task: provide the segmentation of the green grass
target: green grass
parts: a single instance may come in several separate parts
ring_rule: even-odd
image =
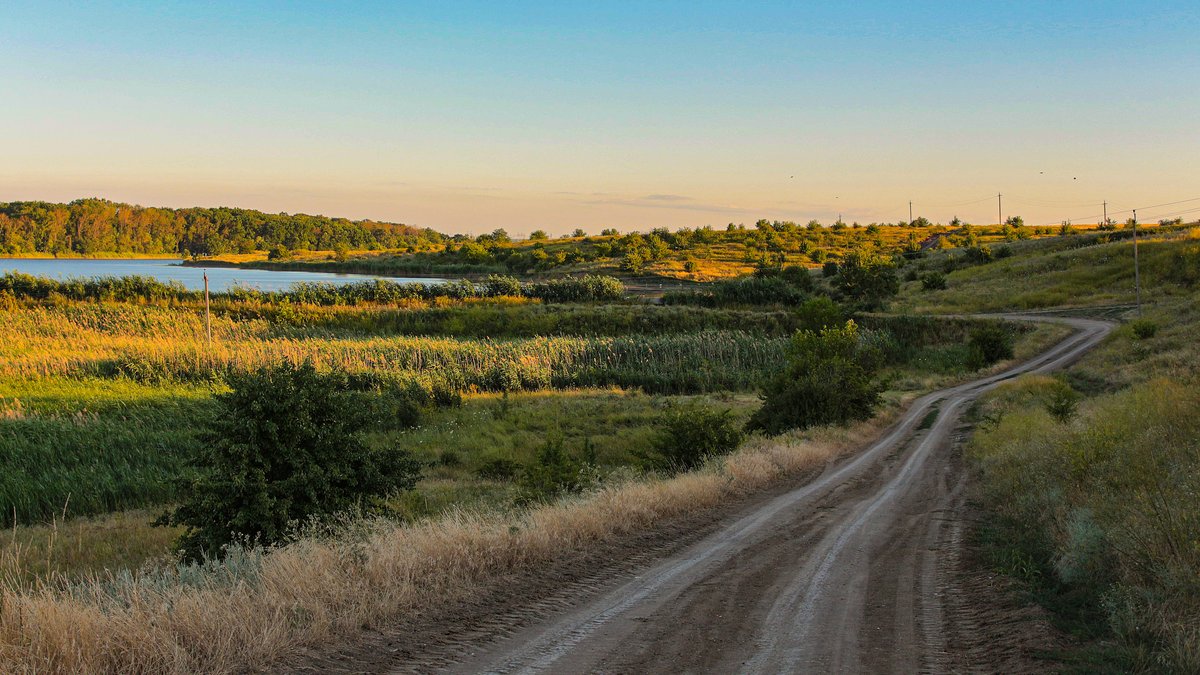
[[[895,309],[922,312],[986,312],[1127,303],[1135,301],[1132,241],[1126,240],[1103,243],[1095,235],[1076,239],[1029,242],[1022,252],[1011,257],[954,271],[947,275],[947,289],[924,292],[919,281],[906,282]],[[1200,244],[1194,230],[1172,230],[1147,235],[1138,246],[1144,296],[1162,298],[1181,297],[1190,295],[1197,279],[1189,277],[1189,271],[1200,267]],[[1079,248],[1066,248],[1069,243],[1090,244]],[[936,266],[937,261],[928,261],[925,265]]]
[[[181,474],[185,459],[195,451],[197,423],[212,413],[208,392],[196,387],[171,386],[158,389],[125,381],[86,380],[0,381],[0,467],[0,501],[6,521],[29,522],[56,514],[91,515],[157,503],[171,497],[170,479]]]
[[[942,293],[906,293],[913,306],[930,301],[971,311],[1038,305],[1067,298],[1078,314],[1127,320],[1103,343],[1056,379],[1030,375],[1003,385],[984,397],[975,411],[980,424],[968,452],[988,514],[978,534],[994,568],[1021,581],[1031,598],[1050,609],[1059,625],[1082,641],[1060,657],[1067,672],[1195,672],[1200,669],[1200,582],[1200,512],[1195,497],[1200,488],[1200,386],[1200,298],[1193,275],[1200,274],[1200,248],[1192,232],[1142,245],[1144,320],[1134,324],[1132,308],[1108,309],[1107,304],[1132,300],[1132,262],[1130,244],[1121,242],[1074,250],[1030,248],[1011,259],[952,274],[950,287]],[[1057,420],[1049,411],[1064,382],[1084,396],[1075,414]],[[1020,292],[1005,296],[1000,289],[1008,273],[1021,280]]]

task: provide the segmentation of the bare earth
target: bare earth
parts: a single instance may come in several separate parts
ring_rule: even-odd
[[[568,556],[562,565],[517,579],[481,595],[476,605],[446,608],[426,623],[373,634],[338,653],[314,655],[282,666],[288,670],[359,672],[748,673],[816,672],[1028,672],[1047,668],[1038,656],[1062,646],[1062,640],[1034,610],[1013,604],[1004,584],[973,563],[963,537],[971,516],[965,497],[965,474],[955,445],[965,432],[961,416],[974,398],[1004,380],[1024,372],[1046,372],[1066,366],[1104,338],[1113,327],[1107,322],[1063,317],[1077,332],[1040,356],[1007,372],[922,396],[874,445],[800,483],[731,506],[725,513],[697,515],[635,541],[616,542],[605,550]]]

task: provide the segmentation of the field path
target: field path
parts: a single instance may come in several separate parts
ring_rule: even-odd
[[[1007,671],[1026,669],[1011,657],[1038,639],[1036,624],[1011,615],[989,616],[987,589],[965,584],[958,560],[966,511],[963,468],[953,447],[966,430],[961,416],[976,396],[1021,373],[1052,371],[1066,366],[1100,342],[1113,329],[1113,323],[1086,319],[1037,317],[1070,325],[1075,332],[1037,357],[1004,372],[920,397],[877,442],[799,486],[757,499],[689,537],[681,536],[672,548],[635,560],[612,561],[614,570],[529,607],[502,613],[447,639],[433,639],[422,647],[401,649],[366,669],[396,672],[582,673],[586,672],[645,673],[918,672]],[[1006,637],[985,633],[1024,622]]]

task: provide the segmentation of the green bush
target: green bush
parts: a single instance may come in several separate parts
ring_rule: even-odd
[[[819,331],[827,327],[842,325],[846,319],[843,308],[827,296],[818,296],[806,300],[799,308],[796,313],[799,320],[801,330]]]
[[[1135,338],[1139,340],[1143,340],[1152,338],[1157,334],[1158,326],[1154,321],[1147,319],[1138,319],[1129,323],[1131,330]]]
[[[899,293],[899,279],[891,262],[883,258],[852,251],[845,256],[840,265],[834,281],[834,285],[842,297],[864,310],[871,311],[884,308],[890,298]]]
[[[369,500],[412,488],[420,474],[417,462],[400,448],[374,452],[365,445],[361,432],[378,421],[379,406],[365,404],[378,394],[356,390],[344,373],[319,374],[309,362],[299,366],[284,364],[256,372],[229,376],[231,391],[215,396],[219,409],[192,464],[193,477],[180,483],[178,507],[161,517],[158,523],[187,526],[177,546],[187,560],[221,556],[226,546],[236,543],[272,545],[285,541],[299,525],[362,505]]]
[[[858,328],[853,321],[848,321],[843,328],[825,328],[818,333],[811,331],[801,331],[793,339],[789,347],[785,366],[764,388],[762,406],[751,418],[747,428],[777,434],[793,428],[805,428],[821,424],[840,423],[869,418],[880,401],[882,385],[874,379],[880,365],[879,353],[861,345]]]
[[[743,435],[733,419],[731,411],[692,406],[673,408],[665,414],[660,422],[662,429],[651,451],[641,455],[643,464],[651,469],[678,472],[690,470],[699,467],[707,458],[732,452],[740,444]]]
[[[1081,396],[1065,382],[1060,382],[1049,393],[1045,403],[1046,410],[1052,417],[1061,423],[1065,423],[1069,421],[1075,416]]]
[[[979,369],[1005,359],[1012,358],[1014,354],[1014,339],[1011,331],[999,324],[985,324],[973,330],[968,341],[968,345],[972,353],[972,368]]]
[[[551,501],[565,494],[578,494],[591,483],[585,463],[571,456],[565,448],[561,436],[551,436],[539,451],[535,462],[525,467],[520,477],[516,500],[518,504],[542,503]]]
[[[946,278],[944,274],[937,272],[927,272],[921,279],[923,290],[943,290],[947,288]]]
[[[503,480],[505,481],[513,479],[521,469],[521,466],[513,460],[506,457],[495,457],[484,461],[476,470],[476,475],[480,478],[490,480]]]

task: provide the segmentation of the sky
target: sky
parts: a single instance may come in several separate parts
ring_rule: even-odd
[[[1142,220],[1200,208],[1200,8],[1197,2],[685,2],[36,2],[0,0],[0,200],[68,200],[92,196],[152,206],[229,206],[405,222],[451,232],[634,229],[751,223],[759,219],[893,222],[921,215],[936,221],[996,222],[999,192],[1005,216],[1020,215],[1031,225],[1097,221],[1104,200],[1120,220],[1134,207]]]

